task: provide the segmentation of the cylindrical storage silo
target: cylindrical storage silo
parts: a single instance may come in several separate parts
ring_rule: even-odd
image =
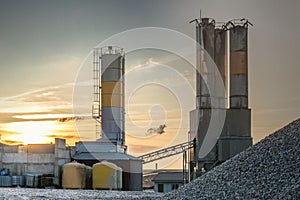
[[[65,189],[82,189],[86,188],[86,166],[83,164],[82,164],[75,162],[70,162],[72,163],[68,163],[63,166],[62,181],[62,187]]]
[[[248,36],[247,37],[248,28],[240,25],[236,25],[230,29],[230,108],[248,108],[248,48],[247,44]]]
[[[109,139],[112,143],[117,144],[123,145],[125,143],[124,130],[124,81],[123,77],[124,73],[124,57],[123,50],[119,48],[109,46],[101,49],[101,118],[102,138]]]
[[[93,189],[108,189],[113,190],[122,189],[122,169],[116,165],[112,163],[106,161],[102,161],[102,162],[94,164],[93,166],[93,170],[92,174],[93,178]]]
[[[197,47],[197,74],[196,81],[197,85],[196,104],[197,108],[211,108],[211,96],[206,83],[213,84],[214,82],[214,73],[210,66],[213,65],[215,42],[215,20],[207,18],[202,18],[200,23],[196,25],[197,42],[201,45]]]
[[[222,80],[221,80],[224,85],[224,89],[225,88],[227,80],[226,79],[226,53],[227,31],[224,30],[219,28],[216,28],[215,31],[215,46],[214,61],[218,69],[218,72],[216,70],[215,78],[219,77],[218,74],[219,73],[220,76]],[[216,98],[218,105],[219,108],[225,108],[226,106],[226,100],[225,100],[227,95],[226,92],[226,90],[225,89],[223,93],[222,91],[222,95],[216,96]],[[219,80],[215,79],[216,83]],[[218,91],[218,88],[215,88],[216,91]],[[219,84],[214,84],[215,86]]]

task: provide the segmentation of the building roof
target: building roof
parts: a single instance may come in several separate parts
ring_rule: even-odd
[[[159,172],[153,179],[154,182],[183,182],[183,172],[181,171],[174,171],[172,172]],[[186,176],[187,178],[187,174],[186,172]]]
[[[116,152],[91,152],[93,153],[87,152],[82,152],[80,153],[76,153],[72,158],[76,160],[142,160],[140,159],[127,154]]]

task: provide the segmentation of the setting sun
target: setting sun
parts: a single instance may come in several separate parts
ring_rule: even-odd
[[[1,140],[5,141],[14,141],[19,143],[28,144],[45,143],[49,143],[53,142],[53,138],[50,138],[49,135],[51,135],[55,134],[55,133],[58,128],[58,124],[54,121],[26,121],[24,122],[16,122],[8,123],[4,129],[4,130],[8,131],[13,134],[5,136],[2,136]]]

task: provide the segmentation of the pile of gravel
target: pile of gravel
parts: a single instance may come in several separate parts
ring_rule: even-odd
[[[47,189],[25,188],[5,188],[1,187],[0,190],[0,200],[21,200],[19,199],[27,200],[38,200],[42,199],[61,200],[85,200],[89,199],[110,200],[131,199],[135,200],[142,199],[156,199],[162,196],[162,193],[135,191],[120,191],[98,190],[75,190],[53,189]]]
[[[253,146],[198,178],[175,191],[165,194],[161,199],[300,199],[300,118],[272,134]]]

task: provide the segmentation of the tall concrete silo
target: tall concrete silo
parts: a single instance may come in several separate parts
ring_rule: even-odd
[[[196,176],[200,176],[203,172],[208,170],[230,158],[252,145],[251,128],[251,111],[248,107],[248,41],[248,21],[243,19],[239,21],[231,21],[218,27],[213,19],[201,18],[192,21],[196,21],[196,39],[200,46],[197,49],[197,65],[198,71],[196,77],[197,90],[196,95],[196,108],[190,112],[190,124],[189,139],[192,140],[196,139],[196,146],[195,151],[190,151],[190,170],[196,172]],[[211,114],[213,109],[225,109],[226,116],[223,128],[218,138],[213,138],[216,142],[208,154],[204,157],[199,157],[199,152],[207,135],[207,131],[210,123],[224,123],[217,121],[211,122]],[[225,86],[229,81],[229,95],[224,90],[224,95],[218,96],[214,96],[210,94],[204,80],[214,88],[219,73]],[[208,64],[216,64],[218,71],[208,71]],[[212,106],[211,100],[222,106]],[[230,107],[226,106],[225,101],[230,101]],[[229,58],[230,65],[226,64]],[[227,46],[229,40],[229,52]],[[214,63],[209,63],[212,59]]]
[[[124,81],[123,77],[124,73],[124,54],[122,48],[112,47],[111,46],[107,47],[101,48],[101,112],[101,134],[103,139],[108,139],[115,144],[124,145],[125,140],[124,133]]]
[[[248,30],[246,26],[236,25],[229,29],[230,35],[230,108],[248,108],[248,62],[247,58],[248,54],[248,46],[247,42],[248,34]]]
[[[215,37],[214,61],[218,69],[224,84],[225,86],[226,82],[226,61],[227,63],[226,54],[226,50],[227,34],[226,30],[225,30],[221,28],[216,28],[214,33]]]
[[[225,89],[224,93],[220,94],[219,95],[215,97],[217,101],[217,105],[219,105],[219,108],[225,108],[227,103],[226,100],[227,94],[227,90],[226,90],[228,74],[227,73],[227,39],[227,31],[223,29],[225,28],[219,27],[218,26],[215,30],[214,36],[215,46],[214,51],[214,60],[215,64],[217,67],[218,71],[215,72],[215,76],[213,77],[218,77],[218,72],[221,77]],[[217,81],[216,78],[215,81]],[[213,84],[216,85],[218,84]]]
[[[210,94],[207,86],[206,85],[205,81],[212,80],[214,76],[212,72],[207,70],[207,66],[211,60],[210,58],[214,58],[215,45],[214,38],[215,20],[208,18],[202,18],[200,22],[201,23],[197,23],[196,28],[197,42],[201,45],[197,49],[197,73],[196,77],[197,81],[196,90],[197,94],[196,95],[197,100],[196,101],[196,108],[211,108],[211,103]]]
[[[210,122],[212,105],[212,98],[216,98],[211,95],[209,89],[208,91],[207,82],[212,88],[214,85],[216,75],[211,66],[213,65],[216,50],[215,33],[215,20],[208,18],[202,18],[196,21],[196,40],[199,45],[196,49],[197,60],[196,83],[196,109],[190,112],[190,140],[196,139],[196,145],[197,147],[190,157],[192,160],[191,165],[190,163],[191,168],[197,167],[197,168],[201,169],[204,164],[208,165],[212,165],[216,162],[217,158],[217,150],[216,146],[203,158],[198,157],[199,153],[199,149],[203,142]],[[198,175],[201,173],[200,170],[196,170]],[[221,48],[218,46],[218,50]]]

